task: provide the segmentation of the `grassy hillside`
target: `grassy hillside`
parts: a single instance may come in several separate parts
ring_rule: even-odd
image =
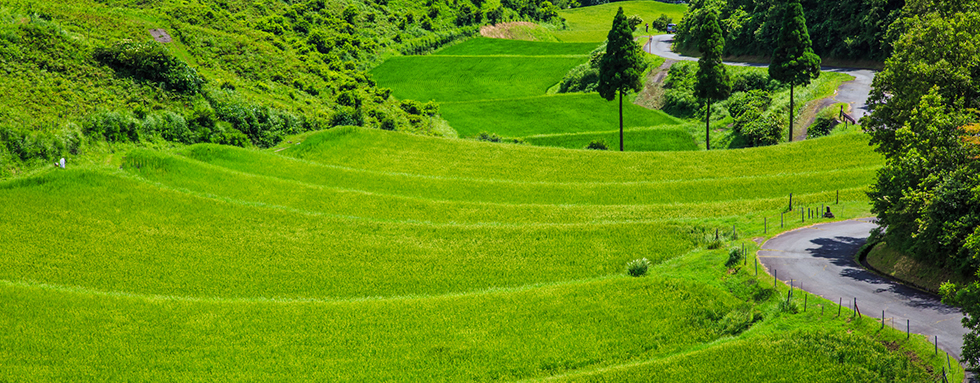
[[[128,141],[151,147],[203,142],[262,147],[274,146],[286,135],[346,124],[439,135],[444,124],[433,111],[420,111],[413,103],[391,97],[391,91],[377,86],[366,72],[389,57],[405,54],[422,54],[476,34],[480,25],[493,21],[524,20],[548,22],[558,17],[540,12],[538,3],[515,5],[498,1],[422,2],[405,0],[332,2],[320,0],[256,2],[233,0],[158,1],[151,4],[130,0],[60,2],[56,1],[10,0],[0,8],[0,115],[0,177],[7,177],[61,157],[73,160],[90,155],[101,156],[114,150],[106,147]],[[159,43],[152,33],[166,33]]]
[[[483,131],[489,131],[511,137],[524,137],[543,134],[570,133],[604,131],[618,128],[618,103],[605,100],[595,93],[589,94],[565,94],[514,99],[443,103],[441,107],[442,114],[462,136],[473,136]],[[660,111],[643,108],[630,103],[624,103],[624,123],[626,127],[643,127],[667,125],[677,125],[680,121]],[[575,148],[580,149],[585,147],[586,143]],[[633,145],[633,136],[629,144]]]
[[[687,10],[687,4],[668,4],[657,1],[626,1],[624,2],[615,2],[593,6],[563,10],[559,13],[567,22],[568,30],[556,30],[552,32],[561,42],[600,42],[605,41],[612,23],[613,17],[621,6],[627,16],[639,15],[646,25],[664,14],[673,19],[673,23],[678,23]],[[642,24],[634,34],[638,36],[661,33],[654,31],[646,32]]]
[[[922,362],[912,362],[878,343],[894,339],[899,350],[924,350],[929,344],[889,329],[879,334],[871,320],[842,321],[813,309],[802,315],[799,300],[785,306],[785,287],[774,290],[769,276],[754,277],[750,268],[725,268],[729,247],[754,244],[744,238],[762,235],[761,218],[777,216],[785,208],[784,191],[793,189],[799,205],[827,203],[841,186],[845,218],[866,212],[865,179],[841,177],[881,162],[861,135],[840,135],[775,147],[704,153],[611,153],[474,142],[360,128],[341,128],[319,133],[276,153],[202,143],[175,151],[129,150],[107,164],[46,171],[33,177],[0,183],[1,240],[0,323],[12,330],[0,335],[4,353],[0,379],[30,375],[39,380],[145,379],[213,379],[438,380],[613,379],[708,374],[703,361],[723,357],[743,381],[760,381],[772,376],[811,376],[815,381],[859,380],[924,379],[944,361],[922,351]],[[624,274],[626,262],[639,258],[650,260],[649,276],[635,279]],[[783,158],[800,158],[781,167],[759,165]],[[712,244],[714,228],[723,228],[721,249]],[[804,362],[789,356],[805,354],[823,355]],[[773,350],[768,359],[758,359],[759,350]],[[739,227],[738,239],[727,231],[733,223]],[[810,304],[832,304],[810,296]],[[817,373],[834,365],[835,374]],[[811,156],[835,161],[804,160]]]

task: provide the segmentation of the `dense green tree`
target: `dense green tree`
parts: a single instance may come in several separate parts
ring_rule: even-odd
[[[792,141],[793,131],[793,115],[794,109],[793,90],[794,86],[808,85],[811,80],[819,77],[821,59],[813,52],[804,14],[799,0],[789,0],[783,13],[783,20],[776,46],[769,68],[770,77],[790,85],[789,135],[787,140]]]
[[[724,40],[721,29],[718,24],[717,14],[710,12],[705,16],[705,22],[701,27],[698,47],[702,55],[698,61],[697,82],[695,86],[695,95],[702,100],[706,106],[706,149],[710,151],[710,119],[711,105],[713,101],[726,99],[731,94],[731,82],[721,58],[724,47]]]
[[[876,150],[884,155],[886,161],[869,193],[873,209],[884,229],[882,237],[888,244],[924,262],[966,274],[977,274],[980,267],[980,154],[977,143],[980,97],[980,7],[976,2],[955,0],[911,0],[902,13],[906,16],[895,24],[905,31],[895,42],[893,55],[886,61],[884,69],[875,77],[868,103],[872,113],[861,121]],[[963,359],[975,367],[980,362],[980,285],[975,282],[967,286],[943,285],[944,301],[962,307],[967,317],[962,323],[972,331],[964,337]]]
[[[613,20],[612,27],[608,35],[606,52],[600,62],[600,78],[597,90],[603,98],[610,101],[614,100],[618,91],[619,99],[620,151],[624,151],[623,134],[623,111],[622,103],[623,93],[627,91],[639,91],[642,86],[640,79],[644,67],[642,53],[632,34],[633,30],[621,6]]]
[[[906,0],[860,0],[838,1],[801,0],[814,50],[819,56],[846,59],[866,59],[882,61],[890,54],[892,41],[899,36],[890,27],[899,16]],[[704,12],[713,10],[719,13],[719,21],[726,39],[725,55],[770,55],[774,48],[782,22],[780,0],[691,0],[687,13],[679,23],[675,43],[683,49],[694,49],[697,44],[697,36],[693,33],[696,26],[701,24],[697,18]],[[967,0],[949,0],[954,1],[971,1]]]

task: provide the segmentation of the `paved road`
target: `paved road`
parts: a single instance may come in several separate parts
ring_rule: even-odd
[[[871,85],[875,72],[870,69],[822,67],[822,71],[846,73],[854,76],[855,80],[844,83],[838,88],[838,92],[834,99],[838,102],[850,103],[851,115],[857,118],[863,117],[869,113],[866,102],[871,90]],[[669,59],[696,61],[698,58],[680,55],[670,50],[673,42],[673,34],[662,35],[650,36],[649,40],[643,46],[644,51]],[[761,67],[767,67],[768,64],[735,62],[724,61],[726,65]]]
[[[781,234],[764,243],[758,254],[760,262],[779,279],[789,284],[792,278],[794,285],[814,294],[835,302],[842,298],[847,308],[856,296],[860,313],[873,318],[879,318],[885,309],[886,324],[902,330],[906,329],[906,320],[910,320],[911,332],[925,335],[931,340],[938,335],[939,347],[958,359],[961,354],[963,336],[967,331],[961,325],[962,314],[959,309],[942,304],[936,296],[904,286],[865,270],[855,262],[854,256],[876,225],[871,218],[827,223],[798,229]]]

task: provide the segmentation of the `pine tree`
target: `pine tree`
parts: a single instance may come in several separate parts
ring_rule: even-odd
[[[695,95],[704,101],[706,106],[706,149],[710,151],[710,119],[711,105],[714,100],[721,100],[727,98],[731,92],[731,86],[730,79],[722,62],[721,56],[724,49],[724,40],[717,16],[714,12],[709,12],[704,16],[704,21],[700,28],[698,39],[698,47],[702,54],[698,62],[697,82],[695,86]]]
[[[619,98],[620,146],[620,151],[624,151],[623,136],[623,115],[622,98],[625,91],[638,91],[643,87],[640,80],[643,69],[642,52],[639,45],[634,40],[632,34],[633,30],[621,6],[613,21],[612,28],[607,36],[608,41],[605,55],[601,59],[599,69],[599,83],[597,89],[602,97],[610,101],[614,100],[618,91]]]
[[[813,51],[804,16],[802,6],[799,0],[789,0],[784,9],[782,26],[780,30],[776,48],[769,67],[769,75],[774,79],[790,84],[790,96],[789,141],[792,141],[793,131],[793,87],[800,85],[808,85],[811,80],[819,77],[821,60]]]

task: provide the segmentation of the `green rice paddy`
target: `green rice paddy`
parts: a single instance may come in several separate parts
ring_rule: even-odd
[[[506,137],[525,137],[537,135],[605,131],[618,128],[618,103],[605,100],[595,94],[548,94],[549,89],[558,84],[570,69],[588,60],[588,54],[599,44],[595,43],[556,43],[477,38],[447,48],[431,56],[394,57],[372,71],[373,78],[383,86],[392,88],[395,97],[439,102],[441,114],[461,137],[473,137],[482,132],[491,132]],[[627,100],[624,104],[624,123],[628,128],[675,125],[681,121],[657,110],[651,110],[637,106]],[[630,149],[654,148],[663,144],[635,141],[637,145]],[[551,141],[531,139],[530,143],[551,144]],[[673,150],[686,149],[690,146],[671,145]],[[658,139],[647,135],[638,135],[637,139]],[[674,132],[675,137],[684,134],[679,130]]]
[[[474,39],[429,56],[395,57],[373,71],[376,80],[400,98],[439,101],[443,117],[465,138],[486,130],[552,147],[491,143],[346,127],[291,138],[288,143],[269,151],[205,144],[157,150],[117,145],[110,157],[0,182],[0,376],[0,381],[621,381],[936,381],[945,355],[934,356],[928,340],[879,326],[871,318],[840,319],[813,307],[836,308],[834,303],[809,295],[810,311],[802,312],[799,300],[786,304],[786,286],[750,271],[757,239],[814,222],[776,224],[791,192],[798,208],[840,202],[834,208],[839,220],[869,215],[866,189],[882,161],[859,132],[769,147],[698,152],[682,120],[627,104],[627,152],[576,150],[599,138],[612,145],[615,104],[593,94],[546,95],[567,70],[585,60],[601,27],[589,20],[609,19],[619,5],[647,18],[683,12],[684,6],[639,1],[562,11],[573,31],[554,35],[586,44],[553,44]],[[750,251],[743,267],[725,268],[730,248],[744,246]],[[626,263],[641,258],[649,260],[647,276],[628,277]],[[952,379],[962,381],[963,371],[955,364]]]
[[[766,148],[710,152],[613,153],[486,143],[343,127],[315,134],[283,151],[270,152],[201,144],[170,152],[130,149],[110,164],[48,170],[34,176],[0,183],[0,232],[5,233],[0,253],[0,324],[3,349],[0,378],[30,376],[35,380],[334,380],[351,381],[618,380],[687,376],[715,379],[698,360],[731,360],[742,381],[760,381],[766,372],[830,382],[849,377],[885,380],[893,376],[924,377],[925,369],[881,348],[863,323],[781,312],[771,282],[757,281],[747,270],[730,273],[722,265],[728,250],[707,250],[705,233],[736,223],[744,238],[761,235],[760,218],[778,216],[787,190],[797,193],[799,204],[827,202],[842,188],[842,202],[854,215],[865,214],[868,170],[881,164],[861,134],[843,135]],[[863,358],[778,361],[828,349],[849,351]],[[626,277],[624,264],[638,257],[651,260],[648,277]],[[744,243],[725,233],[726,246]],[[924,347],[918,339],[901,347]],[[821,375],[831,365],[840,372]],[[761,349],[773,355],[757,359]]]
[[[647,24],[664,14],[673,19],[673,23],[679,23],[687,8],[687,4],[668,4],[652,0],[650,1],[635,1],[613,2],[594,6],[560,10],[559,15],[567,20],[567,30],[556,30],[552,32],[559,41],[572,43],[587,42],[600,42],[605,41],[615,15],[619,7],[623,8],[626,15],[639,15]],[[634,35],[638,36],[662,33],[654,31],[646,32],[642,23]]]

